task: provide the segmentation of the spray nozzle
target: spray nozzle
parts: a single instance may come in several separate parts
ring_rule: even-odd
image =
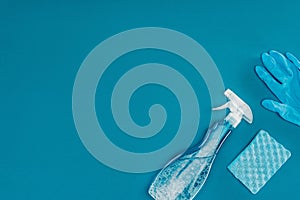
[[[250,107],[233,92],[229,89],[227,89],[224,93],[224,95],[228,98],[226,99],[230,100],[223,105],[216,108],[213,108],[213,110],[220,110],[228,108],[231,111],[225,119],[227,121],[232,124],[232,125],[235,129],[240,122],[242,118],[243,119],[247,121],[248,123],[252,123],[253,119],[253,115]]]

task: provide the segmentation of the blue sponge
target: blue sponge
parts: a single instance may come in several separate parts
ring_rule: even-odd
[[[269,180],[286,161],[290,158],[291,154],[284,146],[279,143],[273,138],[265,131],[261,130],[252,141],[228,167],[231,173],[241,182],[255,195]]]

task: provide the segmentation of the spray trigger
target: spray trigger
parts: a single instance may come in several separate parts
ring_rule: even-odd
[[[253,120],[253,115],[250,107],[241,99],[233,92],[229,89],[227,89],[224,93],[228,100],[225,104],[218,107],[211,109],[214,110],[220,110],[227,109],[227,107],[230,111],[229,115],[224,119],[228,121],[233,125],[234,129],[240,122],[242,118],[243,119],[249,123],[251,124]]]
[[[214,108],[212,108],[213,111],[227,109],[225,108],[229,108],[229,103],[231,102],[226,102],[226,103],[218,107]]]

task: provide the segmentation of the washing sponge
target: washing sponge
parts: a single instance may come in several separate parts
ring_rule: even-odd
[[[265,131],[261,130],[250,143],[237,157],[228,167],[229,171],[255,195],[269,180],[290,157],[292,153],[279,143],[273,138]]]

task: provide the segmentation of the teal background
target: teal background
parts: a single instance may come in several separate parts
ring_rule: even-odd
[[[147,189],[156,172],[144,174],[132,174],[120,172],[107,167],[92,157],[83,146],[77,134],[72,117],[72,90],[74,79],[82,61],[98,43],[115,34],[133,28],[151,26],[170,28],[188,35],[200,43],[208,52],[216,63],[223,78],[226,88],[231,88],[252,107],[254,115],[254,123],[250,126],[244,122],[231,134],[220,151],[207,182],[196,199],[266,199],[299,198],[299,191],[300,135],[300,128],[282,120],[275,114],[265,110],[259,105],[262,98],[275,98],[257,77],[254,72],[254,66],[261,63],[259,57],[262,52],[274,49],[285,52],[290,51],[300,58],[300,22],[299,3],[295,1],[254,1],[247,3],[240,1],[153,1],[149,2],[133,1],[26,1],[0,1],[0,88],[1,92],[0,105],[1,118],[0,161],[0,199],[89,199],[151,199],[147,194]],[[253,195],[232,176],[226,167],[251,140],[260,129],[265,129],[278,141],[292,152],[292,157],[277,173],[258,194]],[[204,132],[210,117],[208,95],[203,87],[204,96],[201,111],[201,119],[199,134]],[[127,142],[117,141],[126,147]],[[137,99],[142,97],[137,93]],[[139,112],[132,115],[139,116]]]

